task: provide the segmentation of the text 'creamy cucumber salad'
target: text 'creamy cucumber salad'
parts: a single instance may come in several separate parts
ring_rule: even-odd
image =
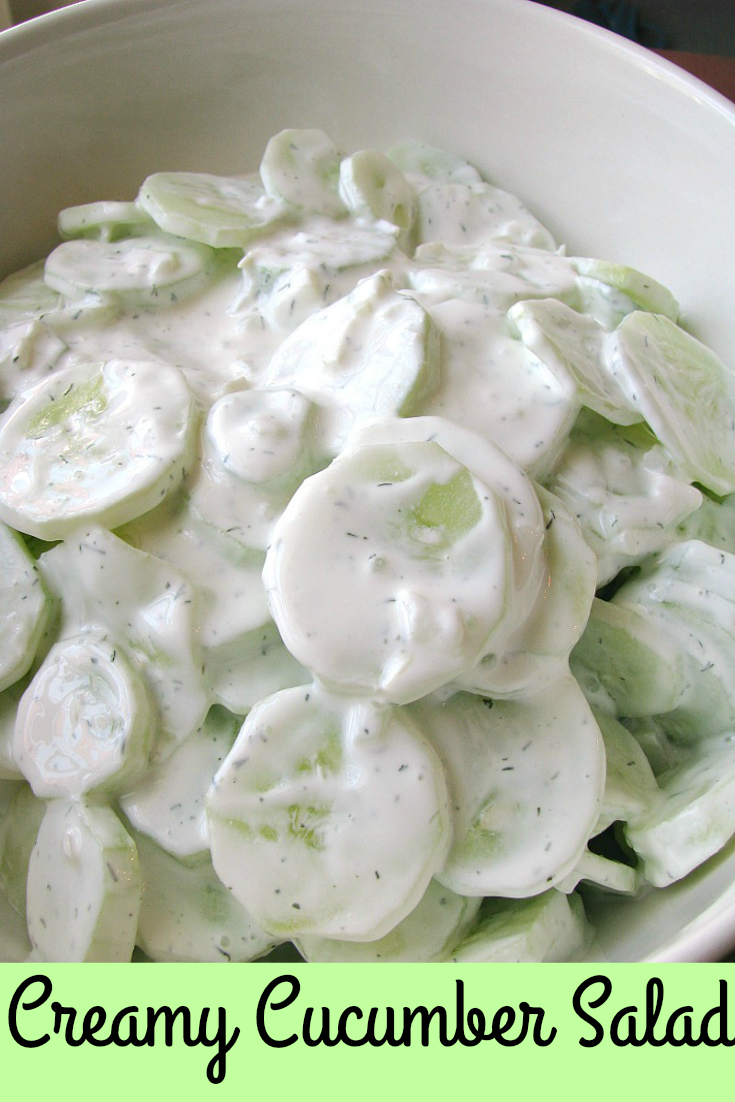
[[[0,903],[6,957],[54,961],[249,961],[290,942],[310,961],[543,961],[594,957],[594,934],[584,909],[605,893],[639,894],[681,879],[720,849],[735,830],[735,374],[677,323],[678,305],[669,291],[635,269],[567,254],[519,200],[486,181],[462,158],[418,142],[347,155],[318,129],[276,134],[255,177],[161,172],[147,178],[134,201],[101,201],[61,212],[59,245],[47,258],[0,283]]]

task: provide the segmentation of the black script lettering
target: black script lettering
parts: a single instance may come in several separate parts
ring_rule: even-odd
[[[589,1006],[594,1009],[606,1002],[612,991],[612,984],[608,977],[600,974],[591,977],[581,983],[574,992],[572,1002],[575,1013],[594,1028],[594,1038],[579,1038],[579,1044],[584,1047],[596,1047],[604,1039],[604,1029],[598,1020],[587,1013],[582,1007],[582,998],[593,985],[602,984],[602,994],[597,998],[589,1000]]]
[[[277,977],[266,986],[259,1000],[256,1013],[256,1022],[258,1034],[263,1041],[271,1047],[278,1048],[288,1047],[297,1041],[298,1037],[295,1033],[283,1040],[279,1040],[271,1036],[266,1026],[265,1013],[270,998],[274,991],[282,984],[289,984],[291,989],[284,999],[279,1002],[270,1002],[270,1009],[279,1010],[289,1006],[295,1001],[300,992],[300,983],[295,976],[290,974]]]
[[[19,1031],[17,1021],[19,1003],[22,1010],[33,1010],[44,1004],[50,996],[52,991],[52,985],[50,979],[41,973],[29,977],[21,983],[14,993],[10,1003],[8,1016],[10,1033],[16,1043],[26,1048],[40,1047],[49,1041],[50,1035],[46,1032],[42,1037],[31,1040],[25,1037]],[[32,1001],[21,1003],[21,999],[26,993],[29,987],[36,983],[42,984],[43,989],[38,998]]]

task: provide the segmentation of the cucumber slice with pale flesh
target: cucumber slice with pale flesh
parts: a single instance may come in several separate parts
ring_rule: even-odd
[[[223,963],[248,961],[264,955],[278,943],[278,939],[262,931],[217,877],[208,857],[193,867],[183,864],[144,835],[135,834],[144,888],[136,936],[136,943],[152,961],[168,963]]]
[[[287,213],[284,204],[267,195],[258,184],[246,179],[191,172],[161,172],[149,176],[141,187],[136,203],[167,233],[218,248],[229,247],[246,247],[255,239],[286,219]]]
[[[443,886],[436,880],[432,880],[417,907],[385,936],[375,941],[363,942],[350,942],[304,935],[296,940],[297,947],[307,961],[321,963],[429,963],[443,960],[449,948],[454,945],[471,925],[481,905],[481,899],[460,896]]]
[[[735,491],[735,372],[713,352],[665,316],[637,311],[625,318],[616,332],[617,343],[610,365],[627,397],[691,479],[722,495]]]
[[[147,763],[154,715],[142,677],[130,664],[120,644],[91,632],[58,643],[51,649],[22,698],[17,713],[12,755],[38,797],[74,797],[92,791],[98,792],[121,791],[142,772]]]
[[[326,214],[337,218],[346,212],[338,187],[342,154],[332,141],[323,131],[316,129],[287,129],[269,139],[260,166],[260,173],[267,194],[301,211]]]
[[[342,455],[330,467],[302,483],[276,525],[263,574],[272,615],[290,652],[325,683],[341,691],[394,703],[406,703],[438,688],[471,664],[506,612],[510,548],[503,507],[497,495],[434,442],[364,446]],[[333,596],[326,606],[325,591]]]
[[[212,857],[216,873],[263,929],[284,938],[307,935],[362,941],[383,937],[417,906],[431,879],[444,862],[451,835],[443,769],[429,745],[402,711],[341,698],[331,698],[314,687],[291,689],[262,701],[251,711],[235,745],[215,777],[207,802]]]
[[[111,808],[56,798],[48,803],[29,863],[27,897],[28,928],[36,959],[49,962],[123,962],[131,960],[143,887],[135,844]]]
[[[488,899],[483,903],[475,926],[449,955],[448,960],[453,963],[528,963],[557,962],[581,959],[590,937],[590,933],[580,898],[553,890],[530,899],[518,901]]]
[[[431,699],[414,703],[409,712],[430,740],[447,770],[454,826],[452,849],[437,879],[459,894],[518,898],[539,893],[564,878],[578,862],[600,812],[604,782],[604,748],[599,729],[577,683],[569,676],[533,696],[519,701],[493,701],[462,693],[441,704]]]
[[[0,429],[0,517],[12,527],[45,540],[62,539],[77,526],[96,521],[113,528],[149,510],[180,483],[193,456],[194,400],[179,370],[158,362],[111,360],[104,363],[83,363],[60,370],[19,396],[7,412]]]
[[[49,619],[50,602],[36,565],[20,537],[0,521],[0,693],[17,682],[30,668]]]

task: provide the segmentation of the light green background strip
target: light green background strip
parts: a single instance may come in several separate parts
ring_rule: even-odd
[[[678,1038],[688,1017],[697,1037],[708,1014],[710,1037],[735,1039],[735,989],[730,965],[609,966],[552,965],[426,966],[156,966],[4,966],[0,971],[0,1053],[5,1097],[112,1100],[221,1098],[379,1100],[456,1097],[525,1099],[538,1092],[623,1101],[649,1097],[688,1098],[725,1081],[733,1060],[732,1045],[615,1047],[610,1040],[610,1021],[621,1012],[621,1033],[628,1037],[632,1006],[639,1036],[644,1027],[647,990],[652,1004],[663,995],[655,1035],[662,1038],[670,1015],[685,1005],[694,1008],[674,1028]],[[350,1016],[348,1031],[353,1038],[364,1036],[368,1011],[376,1006],[376,1031],[385,1032],[387,1006],[394,1007],[400,1032],[404,1007],[445,1007],[448,1034],[456,1032],[458,979],[462,981],[465,1011],[482,1010],[488,1032],[497,1011],[499,1023],[509,1021],[501,1007],[512,1007],[517,1019],[506,1037],[518,1037],[524,1003],[543,1009],[543,1016],[528,1012],[528,1037],[513,1048],[488,1039],[472,1047],[440,1045],[438,1011],[430,1022],[428,1048],[421,1045],[420,1019],[413,1024],[411,1047],[309,1046],[301,1039],[306,1011],[312,1006],[315,1034],[322,1021],[322,1007],[328,1007],[333,1035],[342,1010],[358,1005],[366,1017]],[[182,1014],[173,1023],[173,1047],[166,1047],[162,1021],[158,1022],[155,1047],[70,1047],[54,1030],[54,1002],[78,1010],[73,1035],[80,1036],[82,1017],[93,1006],[103,1006],[108,1020],[96,1036],[106,1038],[114,1014],[134,1006],[141,1033],[145,1030],[146,1007],[188,1007],[194,1034],[198,1034],[202,1009],[210,1008],[206,1034],[231,1041],[236,1027],[240,1032],[225,1057],[226,1078],[216,1086],[207,1080],[207,1066],[217,1053],[217,1045],[186,1047],[182,1042]],[[594,1037],[594,1026],[574,1013],[573,998],[584,982],[604,974],[612,985],[607,1000],[594,1010],[590,1002],[605,993],[603,981],[591,983],[580,997],[579,1007],[598,1021],[605,1038],[597,1047],[585,1048],[578,1041]],[[283,1000],[295,996],[284,1008],[264,1007],[264,1025],[272,1039],[298,1038],[288,1047],[270,1048],[257,1033],[257,1006]],[[21,1003],[40,1000],[47,990],[39,980],[17,995],[22,982],[37,973],[49,977],[51,989],[35,1009],[22,1009]],[[11,1023],[31,1041],[50,1034],[47,1044],[23,1049],[11,1036]],[[554,1040],[543,1048],[532,1043],[534,1022],[545,1039],[556,1029]],[[288,975],[297,976],[300,991],[284,978],[266,996],[268,984]]]

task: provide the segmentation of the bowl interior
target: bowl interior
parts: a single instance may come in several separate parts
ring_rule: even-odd
[[[572,252],[627,262],[671,287],[683,306],[686,326],[735,364],[735,269],[731,256],[735,233],[735,111],[726,100],[663,60],[605,31],[525,0],[371,0],[356,5],[345,0],[88,0],[3,34],[0,44],[1,149],[0,275],[43,255],[55,242],[55,214],[66,205],[104,198],[133,198],[144,175],[163,168],[239,172],[256,168],[268,137],[285,126],[319,126],[348,148],[385,147],[412,136],[454,150],[479,165],[489,179],[518,194]],[[735,853],[729,851],[688,882],[639,902],[603,908],[599,951],[613,959],[700,959],[718,955],[735,937]]]

